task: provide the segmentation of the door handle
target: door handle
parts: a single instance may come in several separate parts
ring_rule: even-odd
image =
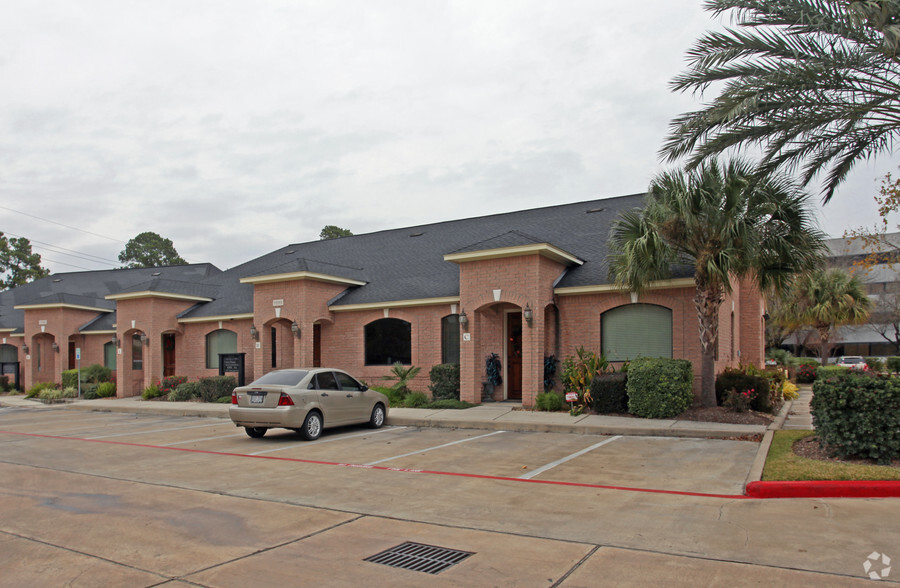
[[[328,394],[323,392],[322,394],[321,392],[321,396],[326,397],[328,396]]]

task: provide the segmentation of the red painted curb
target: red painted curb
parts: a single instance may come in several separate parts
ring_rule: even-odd
[[[871,498],[900,497],[900,481],[760,481],[747,484],[745,491],[746,495],[751,498]]]

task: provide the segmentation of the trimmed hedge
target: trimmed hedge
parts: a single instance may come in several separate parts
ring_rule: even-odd
[[[886,361],[886,367],[888,371],[893,373],[900,372],[900,357],[888,357]]]
[[[230,397],[232,392],[237,386],[237,382],[235,376],[213,376],[199,379],[200,391],[200,397],[203,402],[215,402],[224,397]]]
[[[184,382],[178,385],[174,390],[169,393],[168,398],[169,401],[188,401],[200,397],[201,393],[200,383],[195,381],[196,382]]]
[[[459,400],[460,396],[460,365],[455,364],[438,364],[433,366],[428,374],[432,383],[428,387],[432,394],[433,400],[442,400],[446,399]]]
[[[597,375],[592,379],[590,387],[592,402],[592,410],[597,413],[628,413],[627,378],[627,373],[623,372]]]
[[[566,408],[566,403],[562,395],[552,390],[551,391],[540,393],[536,396],[535,403],[537,409],[541,411],[546,411],[550,412],[561,411]]]
[[[78,384],[78,369],[72,369],[70,370],[64,370],[61,375],[61,386],[63,389],[68,388],[77,388]]]
[[[642,418],[670,418],[683,412],[693,404],[692,384],[693,378],[691,362],[687,360],[654,358],[637,358],[629,365],[627,381],[628,412]]]
[[[810,406],[814,425],[821,443],[834,448],[841,458],[855,457],[873,459],[882,464],[888,464],[893,459],[900,458],[900,378],[851,373],[831,374],[816,381]]]

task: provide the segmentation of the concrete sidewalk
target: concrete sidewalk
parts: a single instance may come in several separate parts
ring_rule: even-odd
[[[582,434],[717,438],[728,438],[761,435],[784,419],[778,419],[771,425],[738,425],[710,422],[682,421],[670,419],[647,419],[622,416],[590,415],[571,416],[567,413],[522,410],[520,405],[509,403],[492,403],[461,410],[443,410],[400,408],[390,408],[387,424],[398,426],[463,428],[525,432],[545,432]],[[188,402],[144,401],[140,397],[70,401],[65,403],[48,405],[19,396],[0,396],[0,407],[52,408],[56,409],[220,418],[227,419],[229,404]]]

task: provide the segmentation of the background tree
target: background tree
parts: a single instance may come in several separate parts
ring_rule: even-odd
[[[670,172],[659,174],[651,183],[645,208],[624,213],[614,222],[610,237],[610,268],[618,286],[640,292],[652,282],[670,277],[673,264],[686,264],[691,268],[696,286],[694,301],[700,327],[702,402],[704,407],[716,407],[715,384],[715,354],[718,342],[719,309],[725,296],[731,292],[733,278],[752,279],[762,292],[772,288],[780,290],[794,273],[815,267],[821,263],[825,249],[820,231],[815,228],[807,194],[781,176],[758,178],[756,168],[735,160],[723,167],[713,160],[702,164],[691,173]]]
[[[900,230],[900,224],[893,226],[889,217],[893,214],[900,212],[900,178],[894,180],[888,173],[883,179],[880,189],[880,196],[875,196],[880,218],[873,227],[861,227],[847,231],[844,236],[852,241],[859,241],[866,252],[866,257],[853,265],[868,270],[877,265],[884,264],[892,265],[900,262],[900,239],[893,233]]]
[[[871,310],[870,323],[869,328],[879,335],[887,342],[893,345],[895,354],[900,352],[900,292],[893,291],[880,293],[875,300]]]
[[[350,230],[341,228],[334,225],[326,225],[321,231],[319,236],[320,240],[325,240],[348,236],[352,236],[353,234]]]
[[[707,0],[706,9],[717,16],[730,11],[737,27],[704,34],[688,52],[689,71],[674,78],[670,87],[678,91],[702,92],[714,83],[722,87],[718,95],[702,109],[675,118],[661,152],[671,160],[688,155],[687,170],[731,148],[753,146],[763,149],[763,171],[802,165],[804,185],[819,172],[827,170],[823,199],[828,200],[856,162],[890,150],[900,134],[900,59],[897,52],[900,35],[900,3],[896,0]]]
[[[170,239],[164,238],[155,232],[143,232],[128,241],[125,248],[118,256],[119,261],[124,263],[124,268],[156,267],[172,265],[184,265],[188,262],[179,255]]]
[[[30,241],[26,238],[8,238],[0,231],[0,290],[10,289],[49,275],[50,271],[41,266],[41,254],[33,253]]]
[[[784,293],[776,320],[780,323],[795,328],[809,327],[816,330],[819,337],[819,350],[821,361],[825,363],[833,347],[832,338],[837,328],[844,325],[865,323],[869,317],[872,305],[859,280],[845,271],[837,268],[807,272],[796,277]]]

